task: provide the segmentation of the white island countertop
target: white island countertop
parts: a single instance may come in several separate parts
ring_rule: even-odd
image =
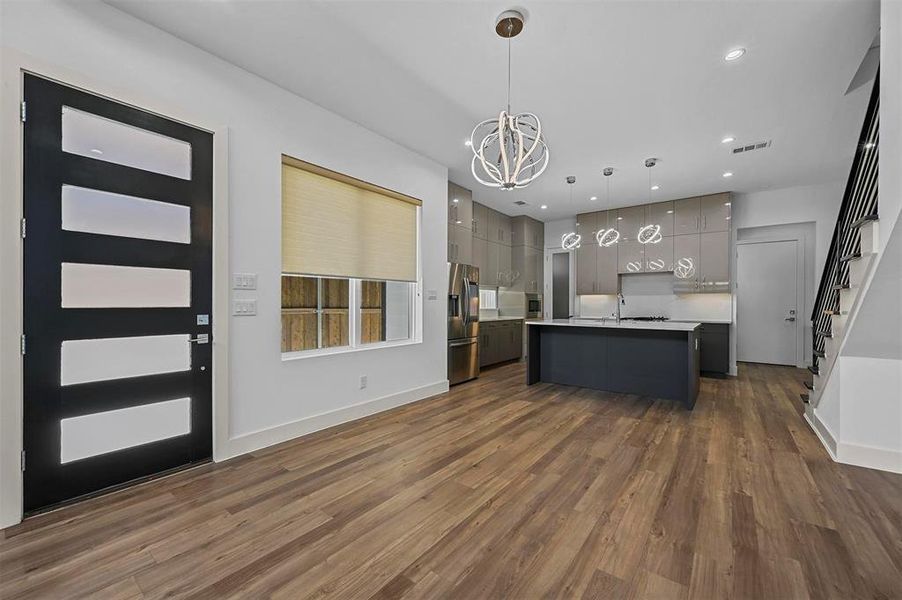
[[[534,326],[552,326],[627,329],[635,329],[665,331],[693,331],[702,325],[698,322],[687,322],[665,321],[647,322],[622,320],[618,323],[613,319],[604,320],[598,319],[590,319],[572,318],[570,319],[559,319],[527,321],[527,325]]]

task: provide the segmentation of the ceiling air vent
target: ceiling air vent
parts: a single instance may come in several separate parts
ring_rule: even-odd
[[[770,147],[772,143],[772,140],[764,141],[746,145],[735,147],[731,150],[733,154],[737,154],[751,151],[764,149]]]
[[[516,201],[513,203],[518,206],[523,206],[528,204],[524,201],[520,200]]]

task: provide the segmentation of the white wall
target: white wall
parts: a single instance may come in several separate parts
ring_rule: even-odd
[[[229,199],[231,222],[229,241],[232,271],[258,273],[258,316],[232,319],[230,345],[230,417],[227,447],[216,449],[221,458],[287,439],[315,429],[447,389],[444,296],[446,285],[446,217],[447,173],[445,167],[99,2],[37,2],[0,2],[0,30],[4,61],[3,96],[19,98],[18,63],[36,62],[57,73],[80,73],[116,98],[137,99],[143,108],[173,116],[190,115],[189,122],[215,123],[229,128]],[[280,159],[282,152],[423,200],[421,246],[423,290],[438,290],[437,301],[423,300],[423,344],[285,361],[280,352]],[[0,248],[15,249],[20,201],[7,177],[2,189]],[[4,114],[4,160],[18,152],[18,124],[13,113]],[[9,310],[20,292],[4,294],[3,334],[17,330],[20,320]],[[0,526],[10,523],[15,493],[0,496]],[[18,398],[7,400],[12,370],[4,369],[2,416],[14,414],[9,408]],[[0,482],[7,491],[18,478],[6,459],[0,467]],[[0,263],[4,282],[17,281],[18,265],[9,259]],[[19,364],[9,343],[3,345],[3,364]],[[0,447],[8,460],[11,451],[10,433]],[[369,388],[358,390],[358,376],[368,375]],[[341,65],[336,65],[336,78],[341,76]]]
[[[840,426],[837,459],[842,462],[902,473],[902,403],[900,393],[902,389],[902,360],[840,356]]]
[[[880,89],[880,135],[879,150],[880,154],[879,187],[880,238],[878,242],[882,250],[885,246],[894,223],[902,211],[902,171],[899,167],[902,162],[902,83],[902,0],[882,0],[881,4]]]
[[[815,223],[815,253],[814,266],[817,284],[824,266],[843,195],[847,173],[843,173],[840,180],[821,184],[735,194],[732,206],[732,218],[734,231],[746,228],[811,222]]]

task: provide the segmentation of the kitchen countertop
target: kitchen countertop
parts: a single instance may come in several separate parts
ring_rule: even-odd
[[[572,318],[570,319],[558,319],[535,321],[528,321],[527,325],[601,328],[620,329],[635,329],[665,331],[693,331],[702,325],[698,322],[659,321],[653,322],[627,321],[622,319],[618,324],[616,320],[584,319]]]
[[[680,319],[669,319],[669,322],[683,323],[687,323],[718,324],[730,324],[732,323],[731,319],[700,319],[696,320]]]
[[[499,316],[501,317],[494,317],[484,318],[480,317],[479,321],[482,322],[511,321],[521,321],[525,318],[521,317]]]

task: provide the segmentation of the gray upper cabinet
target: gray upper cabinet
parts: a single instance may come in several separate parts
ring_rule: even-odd
[[[471,230],[460,226],[452,225],[448,229],[448,241],[449,245],[448,254],[448,262],[454,262],[466,264],[472,264],[473,259],[472,250],[473,243]]]
[[[673,236],[674,286],[674,293],[693,293],[699,291],[699,259],[700,245],[699,234]]]
[[[673,202],[674,214],[674,224],[673,235],[683,235],[687,234],[698,233],[700,229],[700,198],[695,197],[677,200]]]
[[[595,245],[596,262],[595,289],[595,294],[617,294],[619,290],[618,265],[618,244],[607,247],[602,247]]]
[[[721,232],[730,230],[731,204],[730,193],[722,193],[701,197],[700,200],[700,215],[701,221],[700,232]]]
[[[673,253],[674,245],[672,236],[667,236],[657,243],[650,243],[645,245],[644,250],[644,272],[667,272],[673,270]]]
[[[576,268],[576,295],[589,295],[597,293],[596,272],[597,267],[596,260],[596,252],[597,244],[584,242],[580,246],[575,252]]]
[[[472,192],[456,184],[449,182],[448,187],[448,221],[449,225],[455,225],[469,229],[472,227],[473,211]]]
[[[473,203],[473,224],[472,229],[474,237],[483,240],[488,240],[487,232],[489,227],[489,209],[484,205],[477,203]]]
[[[622,274],[637,273],[644,272],[644,249],[644,245],[633,239],[621,239],[618,244],[618,272]]]
[[[729,232],[723,231],[721,232],[706,232],[699,235],[699,290],[703,292],[728,292],[730,288],[729,255]]]
[[[639,230],[644,226],[645,222],[646,210],[644,205],[618,209],[617,212],[617,227],[621,235],[621,240],[636,240]]]
[[[660,232],[662,236],[666,237],[674,235],[674,203],[670,201],[646,205],[646,211],[645,224],[658,224],[661,228]]]
[[[581,244],[584,245],[589,244],[590,238],[594,238],[595,233],[597,230],[597,219],[598,213],[593,212],[591,213],[586,213],[578,214],[576,220],[576,233],[581,236]]]
[[[534,248],[544,248],[544,223],[538,221],[526,216],[518,216],[511,219],[511,235],[510,237],[512,246],[528,246]]]
[[[498,242],[509,247],[511,244],[511,232],[512,226],[511,217],[501,213],[497,213]]]

